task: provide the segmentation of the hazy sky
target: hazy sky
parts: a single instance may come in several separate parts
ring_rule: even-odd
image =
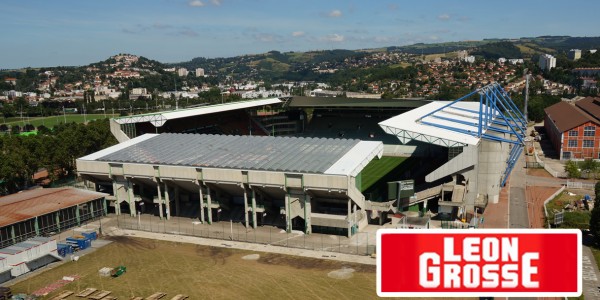
[[[163,62],[187,61],[195,57],[224,57],[265,52],[270,50],[295,51],[334,49],[354,49],[436,42],[547,35],[600,36],[600,0],[553,1],[543,0],[464,1],[454,0],[383,1],[377,0],[346,1],[332,0],[243,0],[55,0],[2,0],[0,4],[0,23],[1,33],[0,68],[37,67],[65,65],[83,65],[103,60],[116,53],[128,53],[140,55]]]

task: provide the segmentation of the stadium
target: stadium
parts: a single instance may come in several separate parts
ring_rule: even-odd
[[[149,214],[168,220],[173,216],[196,219],[211,224],[216,220],[230,220],[243,223],[247,227],[274,225],[289,231],[296,230],[352,236],[370,224],[386,224],[397,214],[411,215],[416,225],[426,223],[429,210],[439,219],[463,219],[468,222],[489,204],[498,201],[499,194],[523,148],[525,132],[525,118],[500,85],[494,83],[476,90],[455,101],[430,101],[418,99],[357,99],[300,97],[261,99],[111,119],[111,131],[120,143],[77,160],[77,172],[82,179],[94,184],[96,191],[107,193],[108,209],[116,214]]]

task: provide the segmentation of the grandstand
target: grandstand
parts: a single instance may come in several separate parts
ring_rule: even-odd
[[[255,110],[273,106],[280,106],[283,102],[278,98],[245,101],[197,107],[185,109],[121,117],[112,119],[110,123],[111,131],[120,143],[146,133],[196,133],[242,135],[268,135],[267,129],[263,127],[251,116]]]
[[[160,217],[169,219],[171,215],[196,217],[211,224],[219,211],[227,210],[231,217],[240,212],[247,227],[251,221],[253,228],[259,224],[258,215],[280,216],[286,230],[299,229],[309,233],[314,229],[323,227],[350,235],[366,226],[366,203],[356,184],[355,178],[374,157],[381,157],[383,146],[381,142],[340,139],[212,135],[198,134],[166,134],[146,134],[77,160],[78,171],[81,176],[99,184],[112,185],[113,198],[109,198],[118,215],[124,210],[134,215],[143,208],[156,206]]]
[[[521,150],[524,121],[519,111],[500,87],[493,83],[452,102],[411,99],[361,99],[296,97],[284,99],[264,99],[200,107],[192,109],[126,117],[111,120],[111,129],[121,144],[77,160],[78,173],[85,179],[96,183],[97,189],[113,194],[107,197],[115,213],[150,213],[165,219],[173,215],[199,219],[211,223],[216,212],[247,225],[270,224],[291,230],[334,232],[350,235],[370,223],[381,224],[388,221],[388,214],[406,210],[439,212],[462,218],[498,199],[500,187],[506,180]],[[414,183],[414,193],[401,199],[390,187],[407,179]],[[331,172],[328,168],[348,164],[343,171]],[[462,101],[478,97],[479,101]],[[168,133],[195,133],[187,135]]]

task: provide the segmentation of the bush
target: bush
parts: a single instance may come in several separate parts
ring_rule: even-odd
[[[593,211],[592,209],[589,228],[591,233],[594,237],[596,244],[600,246],[600,206],[597,201],[595,201]]]
[[[572,212],[565,212],[563,222],[560,226],[560,228],[574,228],[584,230],[590,229],[591,225],[591,214],[588,212],[579,212],[576,211]]]

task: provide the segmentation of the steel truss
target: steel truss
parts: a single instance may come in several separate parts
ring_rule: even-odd
[[[523,150],[525,143],[526,129],[527,123],[523,114],[504,90],[498,83],[493,83],[476,90],[429,113],[416,120],[422,124],[473,136],[481,139],[498,142],[507,143],[511,145],[511,149],[507,161],[507,165],[502,177],[501,185],[504,186],[508,177],[510,174]],[[449,109],[462,111],[474,114],[479,118],[472,121],[458,120],[447,116]],[[478,94],[479,94],[479,110],[471,110],[456,106],[456,103],[467,99]],[[425,118],[433,118],[443,120],[447,122],[476,127],[476,131],[468,130],[450,125],[443,125],[426,121]]]

